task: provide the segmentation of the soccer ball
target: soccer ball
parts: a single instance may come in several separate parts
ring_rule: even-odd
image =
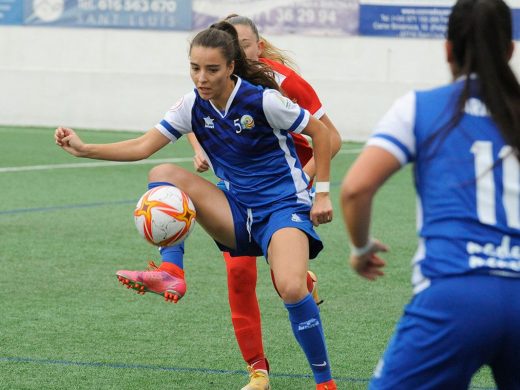
[[[196,212],[193,204],[190,198],[183,192],[177,188],[172,186],[159,186],[149,190],[139,199],[134,212],[135,224],[140,235],[153,245],[164,247],[181,243],[190,233],[195,225]]]

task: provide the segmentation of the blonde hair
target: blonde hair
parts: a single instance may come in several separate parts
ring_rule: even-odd
[[[280,63],[288,67],[297,72],[298,72],[298,68],[295,62],[286,50],[282,50],[273,44],[262,36],[261,35],[260,39],[263,43],[264,47],[260,57],[272,60]]]
[[[252,30],[258,41],[263,42],[264,48],[261,54],[260,53],[260,58],[265,58],[282,64],[290,68],[296,72],[298,72],[298,68],[294,60],[287,54],[288,52],[277,47],[263,37],[259,35],[259,33],[255,23],[251,19],[247,17],[234,14],[230,14],[223,20],[233,25],[241,25],[248,26]]]

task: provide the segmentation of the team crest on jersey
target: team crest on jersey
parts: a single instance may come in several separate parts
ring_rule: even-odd
[[[241,117],[240,122],[242,129],[252,129],[255,125],[253,117],[247,114]]]
[[[203,118],[205,123],[205,128],[215,129],[214,128],[214,119],[208,116]]]

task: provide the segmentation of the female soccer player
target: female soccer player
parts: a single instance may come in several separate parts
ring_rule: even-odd
[[[377,126],[373,135],[345,178],[341,194],[342,207],[352,246],[350,261],[354,270],[367,279],[374,280],[383,274],[381,269],[386,263],[377,255],[389,248],[369,235],[372,199],[379,187],[404,164],[414,161],[415,185],[419,200],[418,215],[420,242],[415,258],[412,281],[415,295],[406,307],[385,353],[377,367],[370,385],[370,389],[467,389],[474,373],[483,365],[490,365],[499,389],[520,389],[520,255],[520,86],[508,63],[513,51],[511,11],[502,0],[458,0],[449,19],[446,51],[454,82],[436,89],[409,93],[397,101]]]
[[[260,312],[256,292],[257,275],[256,256],[231,256],[228,252],[224,252],[228,279],[228,294],[233,326],[240,350],[250,372],[250,382],[241,390],[262,390],[269,389],[269,365],[263,350]],[[292,62],[285,54],[259,35],[257,28],[253,21],[246,17],[231,14],[225,20],[235,26],[242,47],[248,59],[266,64],[274,71],[275,78],[286,96],[299,105],[328,127],[331,139],[332,156],[341,148],[341,138],[334,125],[325,113],[321,102],[313,88],[289,66]],[[176,302],[180,299],[186,290],[183,267],[184,259],[184,243],[176,246],[160,248],[162,260],[161,265],[148,271],[133,271],[123,270],[116,272],[122,283],[134,288],[140,293],[143,289],[165,295],[167,299]],[[312,148],[306,138],[302,134],[291,133],[297,155],[304,170],[310,178],[314,178],[315,170]],[[210,168],[206,155],[192,132],[187,135],[195,151],[194,162],[197,172],[204,172]],[[317,304],[321,302],[317,293],[317,277],[308,270],[307,285]]]
[[[330,164],[330,137],[321,122],[276,91],[278,87],[267,68],[247,61],[233,26],[225,22],[221,22],[197,34],[190,45],[190,74],[196,87],[168,111],[160,123],[138,138],[110,144],[84,144],[72,129],[58,127],[55,133],[55,142],[74,156],[120,161],[131,161],[145,158],[187,133],[193,132],[205,151],[217,176],[225,181],[224,192],[208,181],[173,164],[164,164],[153,168],[149,174],[149,188],[167,183],[178,187],[189,195],[197,209],[197,220],[221,249],[239,255],[265,255],[277,281],[278,290],[286,306],[295,337],[305,354],[313,373],[317,389],[335,389],[318,308],[306,286],[308,260],[315,257],[323,246],[312,225],[330,222],[332,218],[332,208],[328,192]],[[317,193],[312,207],[306,177],[296,156],[293,143],[287,132],[302,132],[312,137],[316,164]]]
[[[257,275],[256,256],[232,256],[227,252],[223,252],[228,278],[228,293],[233,327],[240,350],[250,373],[250,381],[242,390],[269,390],[269,365],[264,353],[262,338],[260,311],[256,294]],[[255,61],[259,60],[270,67],[274,72],[276,80],[287,97],[305,109],[327,126],[331,137],[332,157],[338,152],[341,146],[341,138],[334,125],[325,113],[321,102],[313,88],[300,76],[285,63],[292,63],[282,52],[259,35],[257,28],[253,21],[249,18],[237,15],[230,15],[225,20],[233,25],[237,31],[240,43],[248,59]],[[315,169],[312,148],[306,138],[300,134],[291,133],[297,154],[304,171],[312,178],[315,173]],[[210,168],[204,152],[191,133],[190,140],[195,150],[194,163],[197,171],[204,172]],[[317,294],[317,278],[312,272],[308,270],[307,285],[315,300],[319,305],[320,301]],[[165,252],[177,252],[181,249],[169,248]]]

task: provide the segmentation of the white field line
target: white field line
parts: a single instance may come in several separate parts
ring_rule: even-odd
[[[40,165],[12,167],[0,167],[0,173],[19,172],[36,171],[43,170],[66,169],[91,168],[132,165],[153,165],[163,163],[174,163],[193,162],[193,157],[186,157],[184,158],[149,159],[133,162],[117,162],[105,161],[81,163],[59,164]],[[338,154],[355,154],[361,152],[362,149],[343,149],[338,152]]]
[[[364,150],[362,149],[364,148],[360,148],[356,149],[342,149],[338,151],[338,154],[357,154]]]
[[[145,165],[165,163],[171,163],[190,162],[194,160],[190,157],[184,158],[153,159],[131,162],[116,162],[106,161],[83,163],[57,164],[11,167],[0,168],[0,173],[44,170],[65,169],[88,168],[131,165]]]

